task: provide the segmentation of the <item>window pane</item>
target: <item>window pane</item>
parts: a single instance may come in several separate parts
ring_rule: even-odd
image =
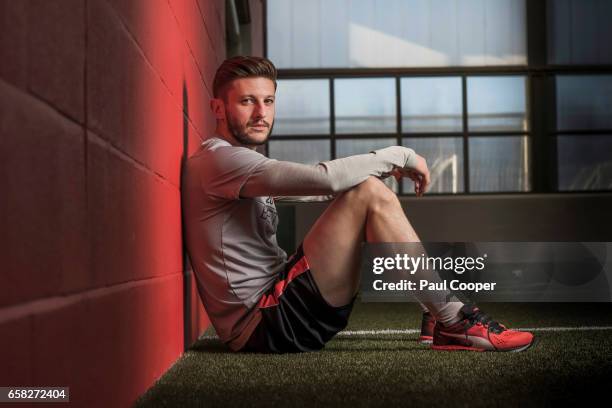
[[[279,80],[276,96],[276,114],[274,128],[274,135],[287,135],[330,134],[329,89],[329,80],[325,79],[318,80]]]
[[[368,153],[374,150],[381,149],[389,146],[393,146],[397,144],[397,140],[393,138],[384,138],[380,139],[342,139],[336,140],[336,156],[339,158],[359,154]]]
[[[601,41],[606,38],[612,38],[612,25],[610,21],[612,17],[612,2],[605,0],[592,1],[578,0],[548,0],[546,8],[548,16],[548,59],[550,64],[612,64],[612,48],[607,41]]]
[[[528,137],[469,137],[469,154],[470,190],[477,192],[530,191],[529,158]]]
[[[461,77],[432,77],[430,78],[401,78],[401,87],[402,132],[461,132],[463,128],[462,121],[462,92]]]
[[[394,78],[363,78],[359,79],[335,79],[335,99],[336,133],[342,134],[359,133],[396,133],[396,105],[395,82]]]
[[[528,130],[526,111],[526,77],[518,76],[488,77],[471,77],[467,79],[468,96],[468,127],[470,131],[524,131]]]
[[[322,161],[330,160],[331,156],[330,147],[330,142],[326,140],[298,141],[278,141],[270,140],[268,147],[269,158],[286,161],[297,162],[305,164],[316,164]]]
[[[381,149],[389,146],[393,146],[397,144],[397,140],[392,138],[386,138],[382,139],[341,139],[336,141],[336,156],[339,158],[360,154],[368,153],[374,150]],[[397,182],[394,177],[389,177],[383,181],[396,193],[399,191]]]
[[[560,76],[556,77],[557,99],[557,126],[559,130],[570,129],[612,129],[612,75],[594,75],[592,76]]]
[[[526,65],[526,0],[498,0],[494,1],[478,0],[463,1],[451,0],[362,0],[358,1],[342,0],[327,1],[321,0],[267,0],[268,56],[280,68],[420,67],[508,65]]]
[[[567,136],[558,136],[558,190],[597,190],[612,189],[612,135],[569,135]]]
[[[403,145],[412,148],[417,153],[425,158],[430,169],[431,181],[429,192],[442,193],[458,193],[464,191],[463,152],[463,145],[462,138],[458,137],[441,137],[439,138],[406,138],[402,139]],[[414,194],[414,183],[406,178],[403,182],[403,189],[404,193],[410,193]]]

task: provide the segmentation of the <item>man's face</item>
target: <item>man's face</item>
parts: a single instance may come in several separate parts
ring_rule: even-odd
[[[227,86],[225,98],[225,117],[229,131],[237,141],[246,146],[254,146],[263,144],[267,141],[273,126],[275,111],[275,89],[273,81],[262,77],[236,79]]]

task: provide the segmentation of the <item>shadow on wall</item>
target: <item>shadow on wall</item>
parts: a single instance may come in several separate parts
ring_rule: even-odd
[[[210,323],[206,312],[203,307],[199,294],[186,244],[185,227],[181,203],[181,225],[183,268],[182,272],[183,278],[183,340],[184,338],[183,351],[187,350],[198,338]],[[181,157],[180,180],[180,190],[183,191],[184,185],[184,174],[186,162],[190,155],[189,143],[190,139],[190,129],[192,135],[194,132],[190,122],[189,96],[187,82],[184,78],[182,87],[183,125],[183,130],[182,139],[183,149]]]
[[[186,241],[185,232],[184,221],[183,216],[181,220],[182,228],[183,258],[183,292],[184,296],[183,300],[184,322],[184,351],[188,348],[191,342],[192,334],[192,324],[191,320],[192,316],[191,303],[191,277],[192,273],[191,266],[185,245]],[[183,99],[183,152],[181,158],[181,176],[180,189],[183,190],[183,174],[186,161],[188,157],[188,138],[189,126],[188,119],[189,113],[188,94],[186,82],[183,81],[182,95]]]

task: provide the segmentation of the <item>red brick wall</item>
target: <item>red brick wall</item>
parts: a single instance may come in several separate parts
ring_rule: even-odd
[[[72,406],[130,406],[183,352],[183,254],[180,203],[180,171],[182,154],[190,155],[215,126],[208,107],[214,70],[225,57],[225,0],[0,0],[0,230],[2,234],[0,249],[0,385],[70,386]],[[209,325],[192,283],[192,330],[187,340],[192,341]],[[255,26],[262,21],[261,14],[252,16]]]

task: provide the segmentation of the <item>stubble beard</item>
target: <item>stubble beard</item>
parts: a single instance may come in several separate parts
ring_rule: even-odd
[[[263,140],[254,140],[249,136],[248,131],[248,123],[243,125],[236,120],[230,115],[227,115],[227,119],[228,129],[234,138],[239,142],[244,145],[251,146],[257,146],[265,144],[269,138],[273,128],[274,124],[269,127],[268,131]]]

